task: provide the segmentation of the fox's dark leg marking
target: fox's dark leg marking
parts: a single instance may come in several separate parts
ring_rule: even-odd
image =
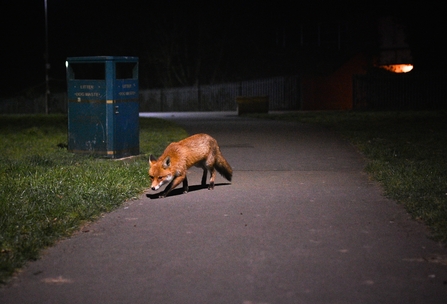
[[[188,184],[187,177],[185,174],[185,177],[183,181],[183,193],[187,194],[185,193],[187,193],[189,189]]]
[[[166,197],[169,193],[170,192],[175,188],[183,181],[186,179],[186,175],[181,175],[183,176],[178,176],[173,179],[170,184],[166,187],[165,191],[160,194],[159,197],[162,198]],[[183,185],[183,190],[185,190],[185,182]],[[188,190],[187,182],[186,180],[186,187]]]
[[[202,186],[205,186],[206,184],[207,175],[207,171],[206,167],[204,168],[203,169],[203,173],[201,183]]]

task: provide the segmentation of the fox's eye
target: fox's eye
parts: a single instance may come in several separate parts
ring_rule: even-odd
[[[163,176],[159,176],[158,179],[158,180],[162,180],[163,178]]]
[[[154,178],[153,176],[149,176],[152,181]]]

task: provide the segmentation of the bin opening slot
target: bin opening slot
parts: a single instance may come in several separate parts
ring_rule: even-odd
[[[73,79],[99,80],[105,80],[105,63],[71,63],[70,66],[72,70],[73,74]]]
[[[117,62],[116,65],[116,79],[136,79],[138,78],[137,73],[137,63],[135,62]]]

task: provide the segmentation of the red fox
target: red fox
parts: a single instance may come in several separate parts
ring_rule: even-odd
[[[201,182],[202,186],[206,186],[207,171],[210,170],[210,180],[208,189],[214,189],[216,170],[230,182],[232,178],[232,168],[222,155],[216,140],[207,134],[196,134],[177,142],[170,143],[158,160],[152,155],[150,155],[149,164],[149,176],[152,182],[151,189],[155,191],[169,182],[169,184],[164,191],[160,193],[159,198],[166,197],[168,193],[176,187],[183,181],[183,193],[188,193],[188,183],[186,175],[188,169],[193,166],[203,168],[203,174]]]

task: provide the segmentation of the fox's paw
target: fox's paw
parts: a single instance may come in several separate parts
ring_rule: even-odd
[[[214,182],[210,182],[209,187],[208,185],[208,190],[213,190],[214,188]]]

